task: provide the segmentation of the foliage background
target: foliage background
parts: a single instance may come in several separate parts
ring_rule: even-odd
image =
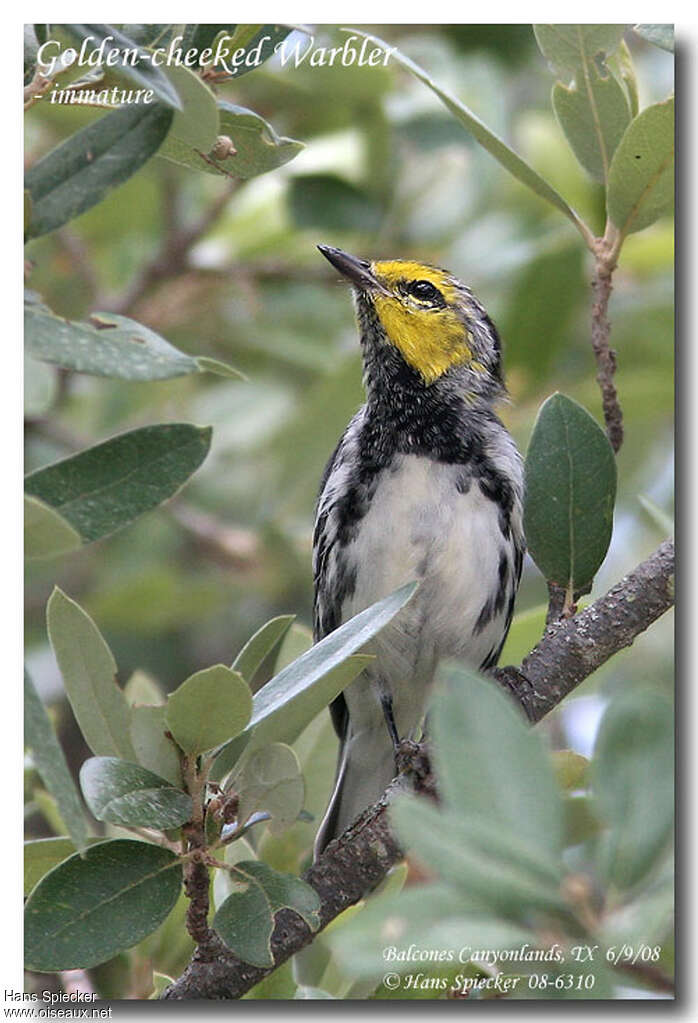
[[[230,184],[226,179],[192,172],[157,158],[85,215],[27,247],[33,266],[29,283],[56,313],[77,320],[110,305],[157,331],[186,353],[218,357],[245,371],[244,383],[203,374],[155,383],[130,383],[35,367],[27,374],[26,471],[33,469],[130,428],[154,422],[185,421],[214,427],[211,453],[182,494],[124,531],[56,561],[28,563],[26,582],[27,662],[45,700],[52,704],[69,760],[78,765],[85,756],[45,634],[45,605],[55,583],[78,601],[98,623],[117,659],[123,684],[135,670],[147,671],[169,691],[204,664],[229,663],[251,633],[274,614],[294,613],[303,626],[311,622],[310,549],[314,499],[322,468],[346,422],[362,400],[360,362],[350,296],[314,247],[323,241],[367,258],[413,257],[445,266],[471,285],[501,330],[511,402],[501,414],[524,452],[539,404],[556,389],[572,396],[603,421],[589,338],[589,256],[571,225],[512,178],[460,128],[429,91],[394,64],[386,68],[282,67],[271,61],[218,93],[263,115],[279,133],[302,141],[306,148],[286,166],[236,185],[222,214],[191,252],[186,265],[123,304],[172,227],[195,221]],[[612,346],[618,351],[618,383],[627,436],[618,458],[619,488],[613,543],[589,600],[648,555],[666,533],[656,508],[671,516],[673,508],[673,224],[666,218],[626,240],[611,302]],[[406,52],[461,98],[548,179],[599,233],[603,228],[603,190],[580,171],[549,106],[552,78],[528,26],[386,26],[369,29]],[[602,708],[615,692],[639,684],[672,695],[672,623],[669,614],[584,684],[539,727],[550,731],[555,746],[589,754]],[[547,596],[544,580],[527,558],[514,628],[501,663],[517,663],[541,635]],[[98,112],[37,103],[26,118],[26,163],[30,164]],[[320,814],[331,784],[335,740],[323,714],[295,744],[302,758],[313,750],[306,808]],[[632,46],[643,106],[665,98],[673,86],[673,56],[636,39]],[[275,866],[296,871],[307,856],[315,824],[300,822],[279,838],[264,837],[265,857]],[[52,833],[45,815],[33,801],[28,806],[29,836]],[[318,28],[315,44],[340,45],[336,28]]]

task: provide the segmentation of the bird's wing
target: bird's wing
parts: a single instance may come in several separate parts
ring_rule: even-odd
[[[328,568],[337,540],[337,503],[345,493],[343,485],[351,455],[359,434],[364,412],[363,406],[349,423],[325,467],[320,483],[313,537],[313,569],[314,585],[313,626],[314,638],[316,642],[332,632],[342,624],[342,595],[333,586]],[[348,711],[344,697],[340,694],[329,707],[334,727],[340,739],[345,737],[348,725]]]

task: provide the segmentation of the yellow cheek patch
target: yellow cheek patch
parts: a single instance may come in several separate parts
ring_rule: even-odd
[[[375,309],[390,342],[398,348],[406,361],[419,372],[426,383],[431,384],[451,367],[469,362],[472,356],[467,343],[469,338],[461,320],[451,309],[423,310],[406,307],[398,298],[376,294],[374,298]],[[421,271],[425,268],[420,268],[420,279],[429,279]],[[401,263],[401,275],[405,273],[405,265]]]

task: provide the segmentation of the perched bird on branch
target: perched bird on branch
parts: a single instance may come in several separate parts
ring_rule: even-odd
[[[511,622],[525,548],[522,524],[523,469],[515,444],[493,409],[505,395],[499,335],[484,309],[467,287],[446,271],[410,260],[365,261],[323,244],[319,250],[353,287],[363,358],[366,401],[348,425],[324,471],[317,505],[313,547],[315,640],[319,640],[354,615],[410,580],[420,581],[414,597],[369,646],[376,659],[331,705],[331,715],[341,743],[334,791],[316,840],[316,856],[366,808],[379,798],[395,774],[395,754],[402,740],[417,735],[439,659],[451,656],[483,670],[496,664]]]

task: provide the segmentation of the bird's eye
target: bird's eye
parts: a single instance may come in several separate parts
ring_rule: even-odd
[[[430,282],[426,280],[419,280],[411,282],[408,286],[408,292],[418,299],[424,301],[437,303],[443,302],[443,297],[437,288]]]

